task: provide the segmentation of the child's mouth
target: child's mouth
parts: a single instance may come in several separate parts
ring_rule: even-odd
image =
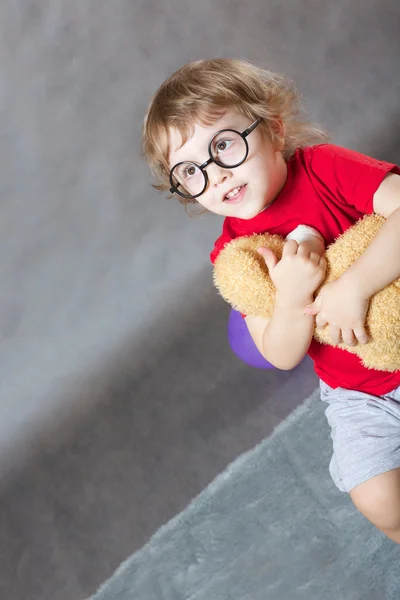
[[[248,184],[244,184],[246,185],[239,186],[230,191],[228,194],[226,194],[223,201],[226,203],[232,204],[237,203],[242,199],[245,193]]]

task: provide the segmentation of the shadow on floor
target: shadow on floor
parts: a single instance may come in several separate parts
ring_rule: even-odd
[[[188,294],[188,299],[201,298],[198,302],[188,302],[188,310],[177,319],[173,313],[161,336],[161,323],[154,328],[160,335],[159,345],[130,343],[92,376],[78,398],[71,398],[72,413],[51,431],[44,432],[33,447],[28,461],[3,483],[0,500],[1,515],[0,544],[3,554],[0,564],[0,596],[17,600],[67,600],[90,595],[125,558],[141,546],[158,527],[176,514],[239,454],[253,447],[275,427],[289,412],[315,389],[317,381],[308,358],[293,372],[255,370],[241,363],[230,351],[226,337],[228,308],[210,287],[208,272]]]

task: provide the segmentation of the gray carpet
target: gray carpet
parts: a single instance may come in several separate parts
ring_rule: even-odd
[[[328,469],[331,447],[328,428],[317,390],[268,437],[254,449],[242,455],[220,475],[181,513],[158,531],[144,547],[125,562],[91,600],[233,600],[339,600],[397,600],[400,595],[400,577],[398,569],[400,549],[374,528],[354,508],[348,496],[337,491],[330,479]]]

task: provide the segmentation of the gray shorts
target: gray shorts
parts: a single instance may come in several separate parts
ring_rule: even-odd
[[[331,428],[331,435],[333,442],[333,455],[329,467],[332,478],[337,487],[344,492],[349,492],[356,486],[369,479],[384,472],[400,467],[400,387],[393,391],[381,397],[342,388],[333,389],[321,381],[321,400],[328,404],[325,413]]]

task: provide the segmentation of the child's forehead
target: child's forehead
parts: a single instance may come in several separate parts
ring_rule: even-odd
[[[211,138],[218,130],[226,128],[236,128],[245,127],[248,119],[236,110],[230,109],[225,112],[222,116],[218,117],[210,123],[205,124],[203,121],[194,121],[183,133],[177,128],[170,127],[168,131],[169,151],[170,163],[175,164],[181,160],[191,160],[191,156],[199,149],[204,152],[204,147],[206,149]]]
[[[170,153],[174,153],[182,149],[190,149],[195,147],[201,145],[204,140],[208,141],[213,132],[217,130],[218,126],[218,120],[211,124],[207,125],[196,121],[189,125],[182,131],[177,128],[172,127],[168,129],[168,134]]]

